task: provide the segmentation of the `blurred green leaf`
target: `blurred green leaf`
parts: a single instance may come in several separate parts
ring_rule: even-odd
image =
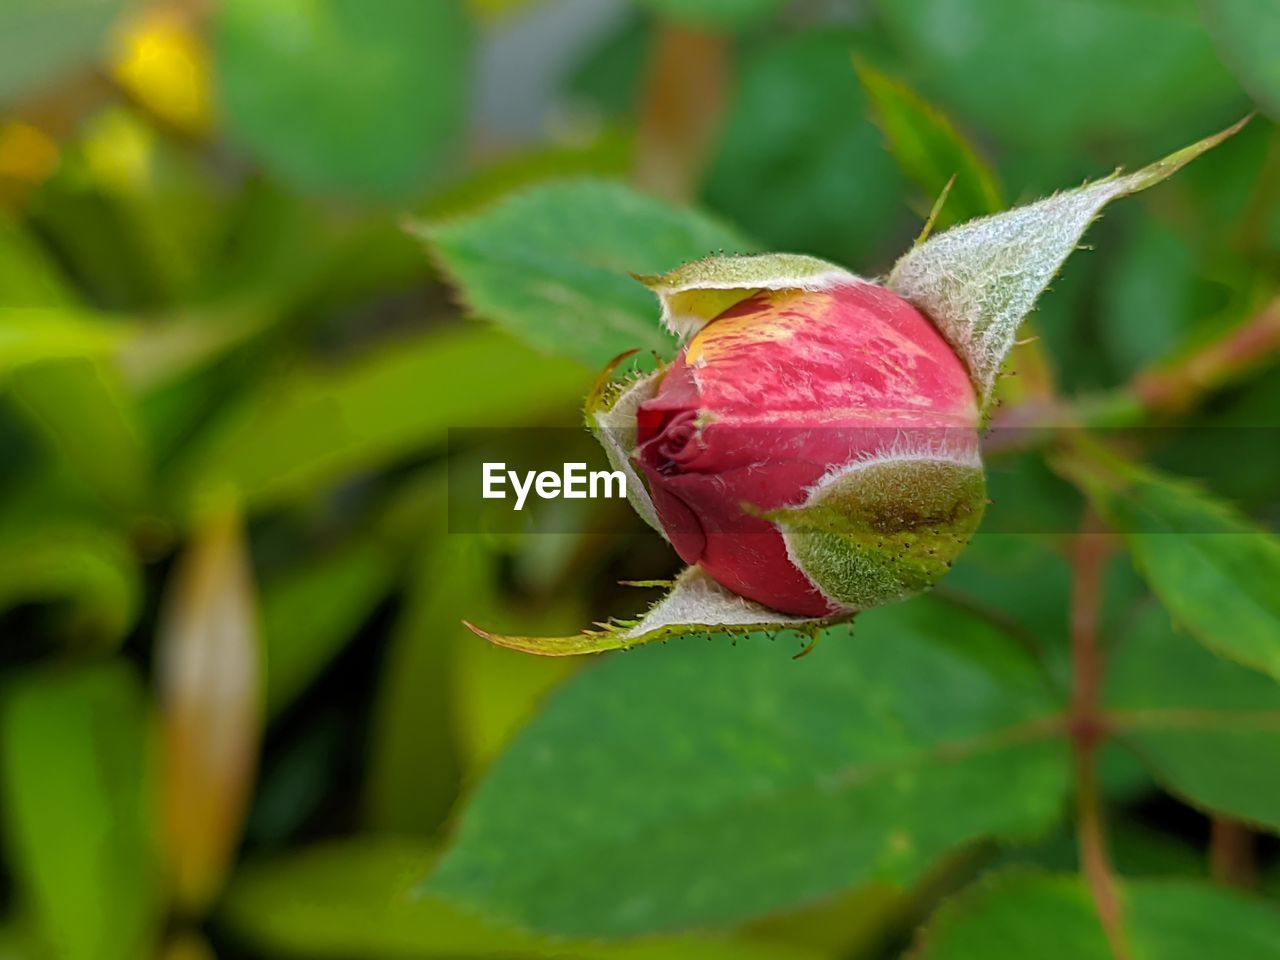
[[[967,118],[1011,141],[1040,146],[1075,143],[1082,138],[1140,135],[1187,116],[1222,110],[1238,98],[1238,87],[1219,61],[1192,0],[1080,0],[1052,3],[1028,3],[1023,0],[878,0],[878,10],[926,91],[961,110]]]
[[[1046,829],[1059,818],[1067,775],[1054,704],[1026,653],[992,627],[948,605],[925,599],[862,614],[851,633],[833,629],[811,657],[797,662],[758,635],[732,648],[723,635],[710,644],[691,641],[609,657],[566,684],[495,764],[471,800],[456,841],[428,886],[431,891],[534,928],[567,934],[620,935],[730,922],[814,900],[874,878],[909,884],[948,852],[983,836],[1025,836]]]
[[[222,908],[221,921],[240,940],[278,956],[343,959],[355,956],[377,960],[423,960],[436,957],[529,960],[554,956],[596,960],[815,960],[819,955],[799,947],[759,944],[709,936],[695,936],[619,944],[547,940],[494,924],[415,890],[424,865],[434,859],[434,847],[418,839],[360,839],[332,843],[278,859],[246,865],[235,877]]]
[[[0,213],[0,300],[6,307],[56,307],[73,305],[76,299],[60,270],[49,255],[30,233],[8,217]]]
[[[590,374],[578,365],[534,354],[503,335],[482,328],[428,333],[386,345],[352,362],[327,368],[302,369],[266,384],[226,411],[205,436],[196,439],[173,472],[179,503],[193,504],[204,494],[231,485],[250,507],[272,504],[314,492],[348,474],[377,467],[415,449],[441,449],[450,427],[520,424],[542,415],[576,407],[589,386]]]
[[[663,273],[686,262],[720,250],[748,251],[752,245],[729,226],[690,209],[677,207],[614,182],[584,179],[543,185],[512,196],[470,218],[418,225],[418,233],[428,241],[456,282],[472,312],[515,333],[537,347],[600,367],[625,350],[637,348],[671,354],[673,341],[658,325],[658,310],[652,294],[628,275]]]
[[[612,31],[607,33],[580,59],[576,61],[565,83],[565,91],[575,105],[620,123],[633,122],[635,105],[639,102],[639,86],[644,79],[653,37],[661,25],[653,18],[633,9]]]
[[[150,953],[158,925],[161,895],[152,826],[152,763],[149,719],[143,689],[127,666],[118,663],[84,669],[36,671],[14,678],[6,686],[0,721],[0,769],[4,791],[0,811],[6,827],[6,848],[23,906],[30,910],[40,939],[52,955],[67,960],[135,960]]]
[[[940,593],[978,607],[1006,620],[1032,642],[1040,656],[1058,666],[1067,659],[1068,607],[1071,585],[1071,569],[1066,557],[1045,538],[1013,533],[990,533],[980,530],[937,588]],[[1060,677],[1064,680],[1070,674],[1065,668]],[[999,470],[998,466],[990,469],[992,474]]]
[[[1228,64],[1246,89],[1273,118],[1280,119],[1280,58],[1276,52],[1280,47],[1280,12],[1272,0],[1200,0],[1212,35]]]
[[[15,928],[5,924],[0,926],[0,960],[38,960],[40,953],[37,945],[32,943],[27,931]]]
[[[1145,824],[1142,820],[1117,818],[1108,824],[1108,844],[1115,871],[1126,878],[1159,877],[1179,875],[1207,878],[1209,871],[1203,849],[1182,836]],[[1079,842],[1073,825],[1069,825],[1042,843],[1012,846],[1001,851],[997,864],[1000,868],[1017,867],[1059,872],[1074,872],[1079,870]]]
[[[0,8],[0,105],[8,105],[57,79],[61,73],[77,68],[91,66],[105,46],[111,24],[129,4],[129,0],[6,0]]]
[[[176,226],[168,236],[155,236],[155,225],[148,223],[148,206],[158,203],[158,187],[148,175],[154,158],[155,133],[131,113],[108,110],[88,122],[84,140],[67,143],[56,172],[23,206],[32,229],[49,238],[65,270],[73,279],[83,299],[107,310],[126,311],[142,308],[154,309],[171,304],[177,292],[171,267],[181,232]],[[200,210],[173,203],[174,215],[199,216]]]
[[[478,641],[469,631],[460,640],[456,666],[458,734],[467,774],[471,775],[487,766],[537,713],[553,689],[584,664],[578,658],[536,657]],[[559,609],[533,612],[520,605],[487,609],[485,615],[532,632],[559,633],[576,628],[587,619],[580,598],[569,596],[562,588],[557,595]],[[474,605],[465,616],[478,616]],[[531,539],[541,539],[549,535],[536,533]]]
[[[1128,243],[1119,248],[1108,265],[1103,285],[1098,292],[1101,312],[1096,328],[1096,338],[1101,340],[1116,363],[1117,370],[1111,374],[1113,380],[1127,379],[1143,368],[1167,357],[1184,342],[1196,318],[1196,257],[1187,237],[1182,233],[1144,214],[1135,226]]]
[[[1174,633],[1163,610],[1147,610],[1124,635],[1109,660],[1106,699],[1109,721],[1119,737],[1167,788],[1198,807],[1229,814],[1280,832],[1280,686],[1268,677],[1213,656],[1184,635]]]
[[[253,0],[226,0],[214,8],[218,82],[230,132],[275,172],[305,188],[391,201],[413,197],[463,130],[470,74],[471,29],[462,3],[383,0],[374,16],[362,0],[283,0],[266,4]]]
[[[1280,678],[1280,551],[1280,538],[1256,527],[1226,505],[1188,483],[1114,459],[1101,469],[1080,465],[1066,468],[1084,484],[1092,500],[1114,529],[1123,536],[1138,569],[1176,621],[1213,652]]]
[[[357,631],[392,585],[393,563],[386,550],[374,541],[355,542],[327,555],[295,565],[277,579],[265,583],[262,590],[261,615],[266,661],[268,665],[266,698],[268,716],[278,715],[324,668]]]
[[[918,937],[915,956],[922,960],[990,960],[997,957],[1033,957],[1037,960],[1113,960],[1089,891],[1080,878],[1011,871],[989,877],[948,903]],[[1199,960],[1206,957],[1234,957],[1264,960],[1280,957],[1280,913],[1273,904],[1207,884],[1183,880],[1150,880],[1127,883],[1122,889],[1122,908],[1128,942],[1134,956],[1149,960]]]
[[[493,557],[474,543],[474,538],[443,537],[419,550],[407,586],[407,596],[387,652],[375,702],[366,786],[366,818],[374,828],[390,832],[430,834],[438,830],[456,799],[461,779],[461,764],[453,702],[455,688],[453,662],[458,634],[464,630],[460,621],[472,608],[485,609],[493,603]]]
[[[68,633],[109,641],[119,640],[133,626],[142,600],[141,574],[130,543],[118,533],[69,515],[62,516],[42,514],[22,516],[8,515],[0,523],[0,610],[24,602],[47,602],[65,600],[70,606]]]
[[[866,117],[866,98],[850,65],[850,49],[865,49],[869,40],[857,32],[824,30],[805,33],[774,44],[747,60],[703,189],[707,200],[772,249],[830,257],[869,276],[877,265],[862,262],[873,255],[886,256],[885,242],[902,212],[901,180],[892,158],[884,151],[882,135]]]
[[[109,506],[123,512],[136,509],[144,502],[150,477],[149,456],[138,427],[132,402],[123,389],[114,370],[104,364],[84,357],[49,360],[24,365],[10,373],[8,386],[11,394],[46,443],[53,457],[82,479]]]
[[[123,328],[91,313],[58,309],[0,307],[0,381],[20,365],[45,360],[103,356],[122,340]]]
[[[586,144],[544,147],[515,153],[478,169],[438,190],[417,209],[417,215],[428,221],[454,219],[473,214],[519,190],[533,187],[544,181],[569,177],[623,178],[632,168],[632,137],[622,130],[610,129]]]
[[[855,65],[876,122],[884,132],[889,149],[905,174],[923,190],[925,203],[930,204],[940,195],[954,175],[955,182],[936,224],[935,229],[1002,210],[1005,206],[995,173],[964,138],[947,117],[904,84],[862,59],[856,59]]]
[[[782,7],[787,0],[639,0],[639,3],[665,19],[699,26],[725,28],[741,28],[765,19]]]

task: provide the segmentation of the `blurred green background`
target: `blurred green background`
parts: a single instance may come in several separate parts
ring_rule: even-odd
[[[964,821],[961,809],[1024,806],[919,853],[908,869],[813,865],[813,891],[738,891],[771,840],[744,833],[716,885],[731,906],[698,912],[690,898],[623,931],[659,937],[617,944],[580,891],[670,884],[643,856],[645,836],[613,858],[561,863],[537,884],[563,893],[535,935],[429,895],[414,896],[496,756],[544,708],[604,752],[630,721],[653,739],[616,772],[664,781],[664,760],[708,721],[700,703],[765,703],[790,659],[724,643],[647,650],[606,665],[528,657],[484,645],[459,620],[525,633],[569,633],[650,599],[616,581],[671,576],[677,558],[622,507],[604,502],[584,533],[449,534],[446,521],[448,428],[571,425],[599,367],[621,348],[669,349],[647,294],[625,274],[664,270],[716,248],[815,253],[877,276],[910,244],[945,181],[959,173],[942,225],[1154,159],[1260,108],[1264,116],[1165,186],[1108,212],[1033,318],[1038,344],[1004,388],[1007,411],[1054,396],[1114,398],[1269,310],[1280,290],[1280,130],[1280,10],[1272,0],[784,0],[0,0],[0,958],[429,958],[433,957],[868,958],[899,956],[931,909],[977,873],[1012,862],[1073,869],[1065,780],[1040,788],[991,768],[974,791],[919,818]],[[1107,563],[1104,625],[1117,636],[1157,637],[1153,660],[1172,665],[1162,704],[1265,712],[1239,739],[1155,742],[1101,755],[1114,858],[1125,876],[1205,877],[1217,855],[1229,880],[1275,890],[1273,831],[1280,822],[1280,707],[1271,678],[1210,658],[1172,628],[1121,553]],[[1033,653],[1059,693],[1069,669],[1070,538],[1082,501],[1035,453],[993,459],[993,498],[1042,534],[980,536],[933,602],[986,611]],[[1280,521],[1280,393],[1273,318],[1248,364],[1212,370],[1152,416],[1173,428],[1153,456],[1267,526]],[[861,724],[873,743],[945,688],[994,716],[1006,695],[900,663],[903,678],[868,665],[899,623],[872,620],[848,667],[850,702],[899,705]],[[812,751],[840,745],[844,706],[798,691]],[[937,956],[1031,956],[1008,945],[961,929]],[[526,804],[519,767],[543,743],[533,731],[504,767],[505,801],[517,812]],[[1204,427],[1259,428],[1248,457],[1218,455]],[[800,664],[843,676],[837,636]],[[585,817],[622,816],[592,785],[584,775]],[[1239,933],[1257,920],[1234,900],[1214,916]],[[1280,647],[1275,607],[1256,635],[1267,650]],[[1045,930],[1083,898],[1065,886]],[[926,648],[943,627],[905,624]],[[759,748],[762,765],[802,753]]]

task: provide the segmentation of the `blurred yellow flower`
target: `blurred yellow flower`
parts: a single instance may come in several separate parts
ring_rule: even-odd
[[[203,43],[187,15],[175,8],[160,6],[143,11],[139,16],[125,21],[115,41],[110,66],[116,81],[145,107],[163,120],[191,134],[204,135],[212,125],[212,104],[209,60]]]

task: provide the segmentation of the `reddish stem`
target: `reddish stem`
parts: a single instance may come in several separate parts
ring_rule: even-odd
[[[1122,909],[1106,842],[1097,771],[1097,748],[1106,731],[1101,709],[1101,695],[1104,665],[1098,637],[1103,571],[1112,544],[1092,514],[1087,517],[1074,547],[1073,564],[1075,576],[1071,612],[1071,635],[1074,679],[1068,725],[1073,749],[1077,803],[1077,834],[1081,866],[1112,953],[1117,960],[1132,960],[1123,926]]]
[[[1237,821],[1222,816],[1212,819],[1209,857],[1211,873],[1214,879],[1224,884],[1240,888],[1249,888],[1255,884],[1257,871],[1253,845],[1253,836],[1248,827]]]
[[[634,178],[639,186],[675,201],[689,200],[696,192],[702,171],[717,134],[729,83],[730,57],[726,39],[722,35],[666,24],[658,31],[651,56],[640,109]]]
[[[1280,297],[1276,297],[1250,319],[1225,335],[1182,360],[1163,368],[1142,373],[1132,381],[1129,390],[1149,412],[1177,412],[1193,405],[1207,393],[1238,376],[1280,349]]]

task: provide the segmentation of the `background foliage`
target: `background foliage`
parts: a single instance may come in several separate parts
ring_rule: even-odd
[[[801,960],[880,957],[1280,957],[1280,686],[1280,451],[1280,11],[1271,0],[228,0],[8,0],[0,16],[0,958],[535,957]],[[793,664],[791,642],[715,637],[579,663],[531,658],[485,646],[462,629],[462,616],[520,633],[562,633],[646,602],[617,581],[670,576],[675,556],[623,508],[601,503],[588,533],[449,534],[446,524],[448,428],[570,424],[600,365],[625,348],[670,351],[650,297],[627,273],[657,273],[712,250],[788,249],[837,259],[868,276],[886,271],[954,173],[941,226],[1158,157],[1257,108],[1263,116],[1165,186],[1110,210],[1046,299],[1001,391],[996,427],[1056,422],[1152,427],[1126,436],[1036,437],[992,449],[989,525],[933,596],[865,615]]]

